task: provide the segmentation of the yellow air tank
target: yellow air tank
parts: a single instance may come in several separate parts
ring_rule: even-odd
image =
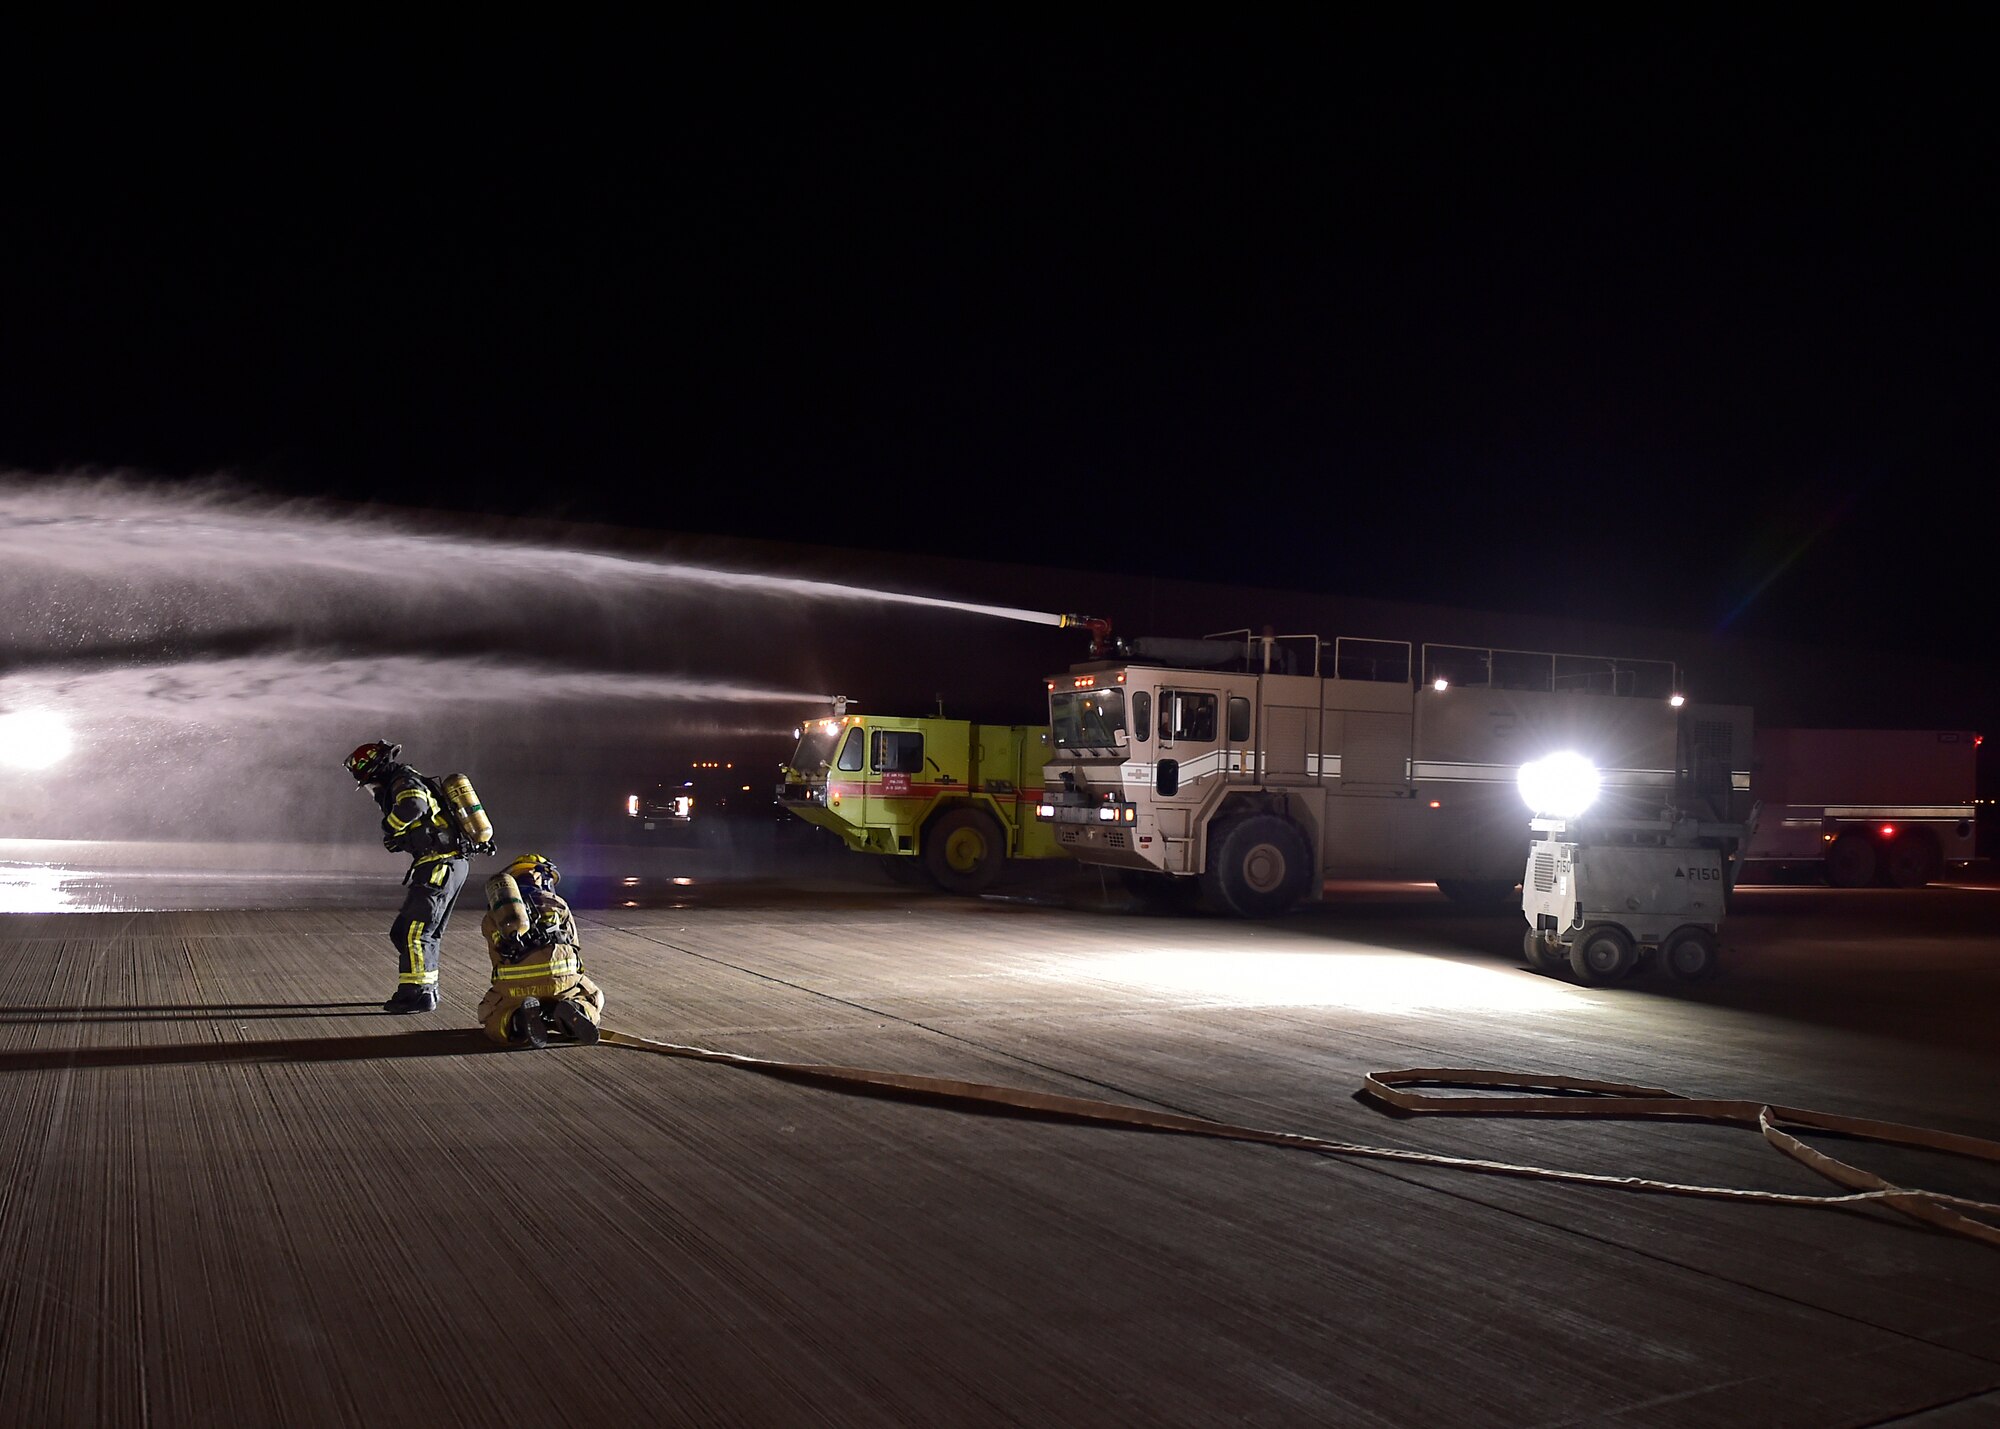
[[[503,873],[491,877],[485,884],[488,907],[495,924],[495,932],[501,934],[525,934],[530,926],[527,909],[516,880],[510,875]]]
[[[493,828],[473,787],[465,773],[454,773],[445,780],[443,786],[447,804],[462,834],[471,842],[483,844],[493,842]]]

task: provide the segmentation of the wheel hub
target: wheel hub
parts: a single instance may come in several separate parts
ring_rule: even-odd
[[[1259,844],[1249,851],[1243,863],[1244,880],[1251,889],[1260,894],[1273,893],[1282,886],[1286,873],[1286,861],[1283,852],[1272,844]]]

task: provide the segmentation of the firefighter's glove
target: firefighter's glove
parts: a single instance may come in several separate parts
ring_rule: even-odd
[[[495,941],[495,950],[501,962],[507,964],[517,963],[526,956],[528,949],[521,935],[517,933],[506,933],[498,936]]]
[[[468,846],[468,852],[492,856],[496,854],[496,845],[490,841],[481,843],[475,843]]]

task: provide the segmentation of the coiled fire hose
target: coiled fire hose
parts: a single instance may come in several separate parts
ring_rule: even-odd
[[[1771,1146],[1849,1190],[1841,1194],[1800,1194],[1621,1177],[1337,1141],[1216,1121],[1117,1103],[968,1081],[851,1067],[778,1061],[666,1042],[605,1028],[602,1042],[632,1050],[716,1063],[793,1080],[904,1095],[939,1105],[1012,1109],[1077,1122],[1285,1146],[1329,1156],[1368,1159],[1633,1192],[1796,1207],[1855,1208],[1877,1204],[1929,1225],[2000,1249],[2000,1204],[1899,1186],[1805,1144],[1788,1127],[2000,1163],[2000,1143],[1918,1127],[1743,1100],[1695,1099],[1662,1089],[1560,1076],[1459,1068],[1413,1069],[1369,1073],[1362,1090],[1378,1103],[1405,1114],[1679,1120],[1755,1127]],[[1419,1086],[1545,1094],[1520,1096],[1464,1095],[1410,1090]]]

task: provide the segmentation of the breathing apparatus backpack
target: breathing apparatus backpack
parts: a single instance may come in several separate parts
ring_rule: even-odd
[[[480,800],[465,773],[454,773],[441,780],[425,775],[419,776],[430,790],[457,830],[460,853],[466,851],[468,846],[491,854],[494,830]]]

